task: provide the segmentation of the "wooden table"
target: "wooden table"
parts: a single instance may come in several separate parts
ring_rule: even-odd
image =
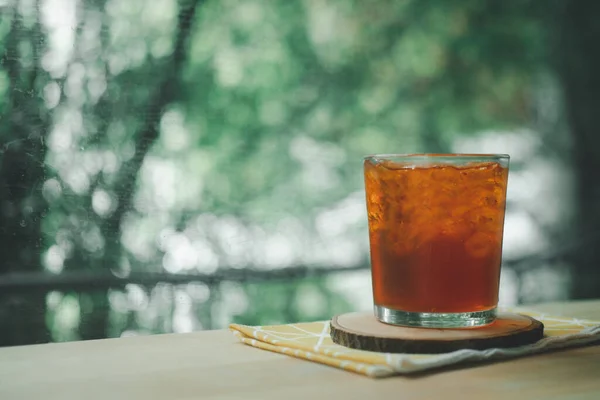
[[[337,399],[461,399],[468,398],[495,399],[600,399],[600,345],[468,368],[449,370],[418,377],[398,377],[376,380],[313,363],[248,347],[238,343],[227,330],[194,333],[27,346],[0,349],[0,400],[23,399],[111,399],[171,399]],[[600,301],[545,304],[530,308],[576,317],[600,320]]]

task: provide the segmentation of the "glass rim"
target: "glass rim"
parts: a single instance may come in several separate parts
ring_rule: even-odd
[[[385,160],[397,159],[408,160],[425,160],[430,159],[434,160],[439,159],[457,159],[486,160],[509,160],[510,156],[507,154],[498,154],[484,153],[480,154],[474,153],[416,153],[396,154],[390,153],[388,154],[371,154],[364,157],[364,160],[376,159]]]

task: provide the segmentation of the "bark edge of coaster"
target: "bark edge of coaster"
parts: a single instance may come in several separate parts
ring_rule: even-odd
[[[378,321],[371,312],[354,312],[334,316],[330,322],[330,335],[334,343],[347,347],[359,350],[392,353],[430,354],[445,353],[463,349],[482,350],[492,348],[508,348],[521,346],[534,343],[543,338],[544,327],[543,323],[531,317],[515,313],[498,313],[497,319],[491,324],[482,327],[447,329],[405,327],[386,324]]]

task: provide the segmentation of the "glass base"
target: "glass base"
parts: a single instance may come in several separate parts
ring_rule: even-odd
[[[430,328],[457,328],[476,327],[491,324],[496,318],[496,308],[483,311],[458,313],[432,313],[410,312],[402,311],[375,305],[375,315],[378,320],[387,324],[413,327]]]

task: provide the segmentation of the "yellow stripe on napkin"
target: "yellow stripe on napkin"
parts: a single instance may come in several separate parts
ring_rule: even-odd
[[[449,353],[430,355],[380,353],[356,350],[333,343],[329,335],[329,321],[267,326],[251,326],[231,324],[230,329],[243,343],[265,350],[276,352],[377,378],[423,371],[466,362],[501,359],[530,355],[558,349],[579,346],[592,343],[596,341],[600,343],[600,321],[596,321],[553,316],[546,314],[516,310],[521,313],[535,318],[545,324],[544,338],[537,343],[510,349],[460,350]]]

